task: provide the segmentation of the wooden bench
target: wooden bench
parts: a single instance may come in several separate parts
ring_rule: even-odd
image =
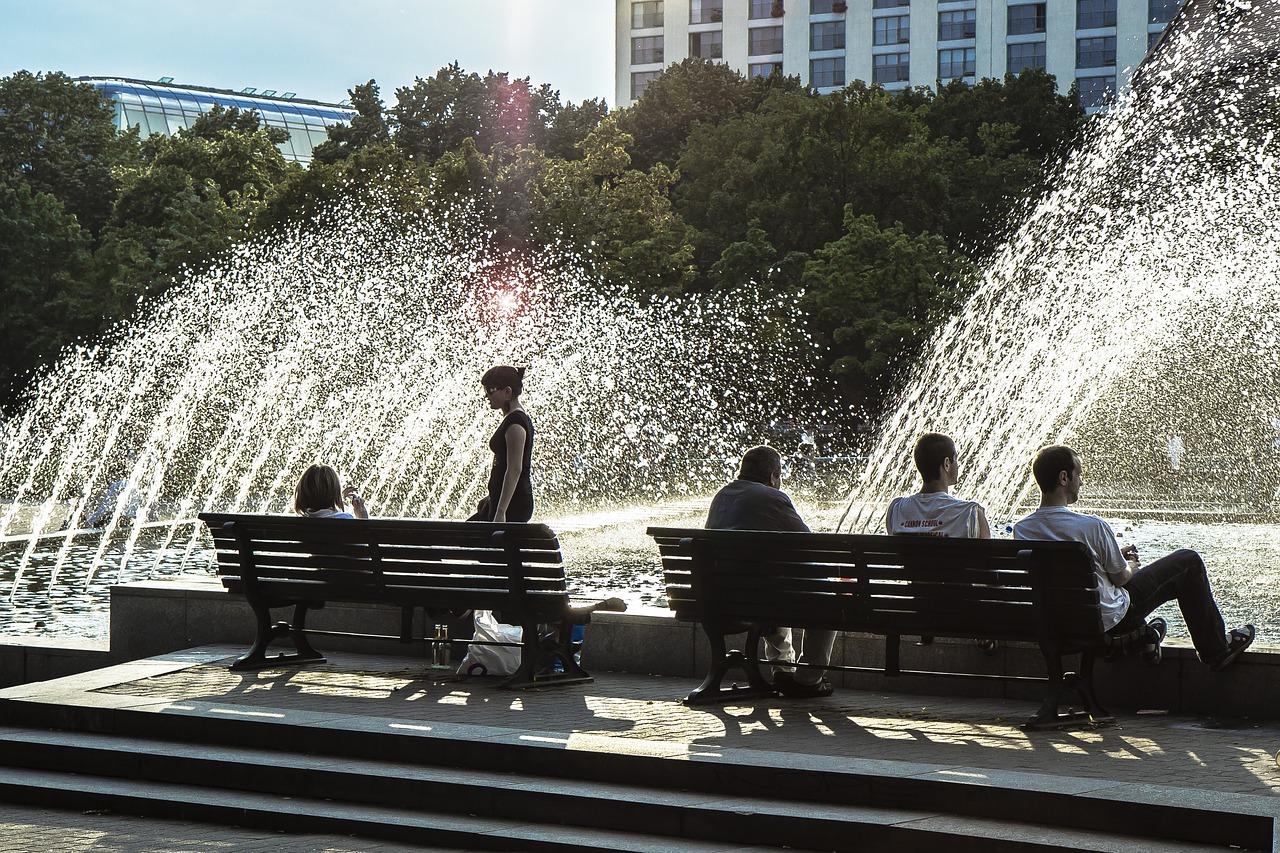
[[[570,602],[557,535],[543,524],[454,522],[434,520],[305,518],[300,516],[201,513],[215,544],[219,574],[226,589],[246,597],[256,619],[256,637],[251,649],[230,667],[234,670],[249,670],[286,663],[324,662],[325,658],[308,642],[307,633],[339,633],[307,630],[306,614],[331,602],[391,605],[402,609],[400,641],[411,643],[414,608],[423,608],[431,618],[474,609],[494,610],[502,622],[523,626],[520,669],[500,683],[503,688],[516,689],[551,684],[590,683],[594,679],[573,659],[571,637],[573,626],[585,624],[597,605]],[[297,649],[295,653],[266,654],[272,640],[287,636]],[[272,623],[271,609],[294,606],[293,621]],[[540,673],[536,667],[557,657],[564,672]],[[557,622],[559,628],[542,637],[539,626]]]
[[[701,623],[711,645],[711,664],[703,683],[685,699],[693,705],[774,694],[761,672],[757,650],[760,630],[780,626],[880,634],[886,636],[884,667],[832,666],[835,670],[883,673],[887,675],[940,675],[1048,682],[1048,693],[1040,709],[1023,726],[1029,729],[1086,720],[1109,721],[1111,717],[1095,698],[1092,681],[1094,662],[1099,655],[1110,657],[1156,640],[1156,630],[1149,625],[1123,636],[1107,636],[1102,627],[1096,576],[1084,544],[1073,542],[955,539],[928,537],[712,530],[651,527],[648,531],[661,551],[668,604],[679,620]],[[899,644],[903,635],[1035,642],[1048,668],[1044,678],[987,674],[901,670]],[[748,654],[726,648],[726,636],[746,632]],[[1061,713],[1059,708],[1068,690],[1079,694],[1081,711]],[[743,669],[747,685],[726,687],[722,683],[729,669]],[[1079,671],[1067,671],[1064,657],[1081,654]]]

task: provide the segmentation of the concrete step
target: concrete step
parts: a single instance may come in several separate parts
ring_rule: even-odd
[[[736,796],[792,801],[791,809],[809,810],[819,806],[853,806],[876,810],[909,810],[964,819],[1002,821],[1012,814],[1033,825],[1107,834],[1124,833],[1143,839],[1231,845],[1246,849],[1271,849],[1274,826],[1273,809],[1260,807],[1256,798],[1221,796],[1208,792],[1003,772],[953,773],[947,769],[888,762],[837,761],[817,756],[728,749],[704,753],[679,745],[454,724],[418,724],[394,719],[263,709],[204,702],[138,704],[136,699],[83,692],[25,688],[27,694],[0,699],[0,724],[103,733],[178,743],[234,746],[343,759],[368,759],[428,767],[467,770],[495,776],[516,768],[537,778],[580,784],[625,782],[628,788],[691,792],[717,798]]]
[[[685,849],[674,842],[698,844],[695,849],[755,849],[752,845],[822,850],[968,851],[1059,850],[1108,851],[1225,850],[1229,845],[1203,845],[914,809],[788,802],[784,799],[711,794],[521,774],[470,770],[82,733],[0,728],[0,763],[19,770],[5,773],[0,798],[75,808],[102,808],[195,820],[243,822],[261,828],[353,833],[389,840],[414,839],[433,844],[455,843],[460,815],[465,815],[470,846],[492,849],[494,827],[522,826],[528,831],[510,838],[533,839],[531,827],[540,826],[542,833],[569,832],[573,844],[590,842],[600,849]],[[341,822],[312,826],[307,821],[317,813]],[[668,841],[666,847],[649,847],[656,837]],[[56,789],[56,803],[47,799],[48,787]],[[247,809],[243,820],[233,817],[236,809]],[[603,847],[598,834],[613,839]]]
[[[678,839],[656,834],[627,834],[577,827],[418,811],[173,784],[22,769],[7,770],[0,780],[0,800],[49,808],[113,811],[117,813],[290,832],[344,835],[428,845],[457,850],[550,851],[611,851],[645,853],[714,851],[718,853],[774,852],[780,848]]]

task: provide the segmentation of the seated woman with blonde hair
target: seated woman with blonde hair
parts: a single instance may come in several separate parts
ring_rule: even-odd
[[[337,472],[327,465],[313,464],[302,474],[295,491],[294,509],[300,515],[316,518],[328,517],[337,518],[356,518],[367,519],[369,515],[366,505],[354,486],[342,487]],[[347,512],[345,500],[350,500],[353,512]]]

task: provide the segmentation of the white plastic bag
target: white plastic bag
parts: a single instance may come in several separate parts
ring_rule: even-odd
[[[511,675],[518,669],[521,661],[520,647],[484,645],[472,642],[458,669],[458,674],[477,675]],[[492,612],[487,610],[474,610],[474,641],[522,643],[523,628],[498,622]]]

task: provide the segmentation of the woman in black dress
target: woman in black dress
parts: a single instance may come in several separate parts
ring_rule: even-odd
[[[533,514],[533,498],[530,475],[531,454],[534,434],[532,421],[521,406],[519,396],[523,388],[524,367],[498,366],[486,372],[480,380],[490,408],[502,410],[504,417],[488,444],[494,456],[488,483],[488,494],[480,503],[477,513],[467,519],[474,521],[501,521],[528,522]]]

